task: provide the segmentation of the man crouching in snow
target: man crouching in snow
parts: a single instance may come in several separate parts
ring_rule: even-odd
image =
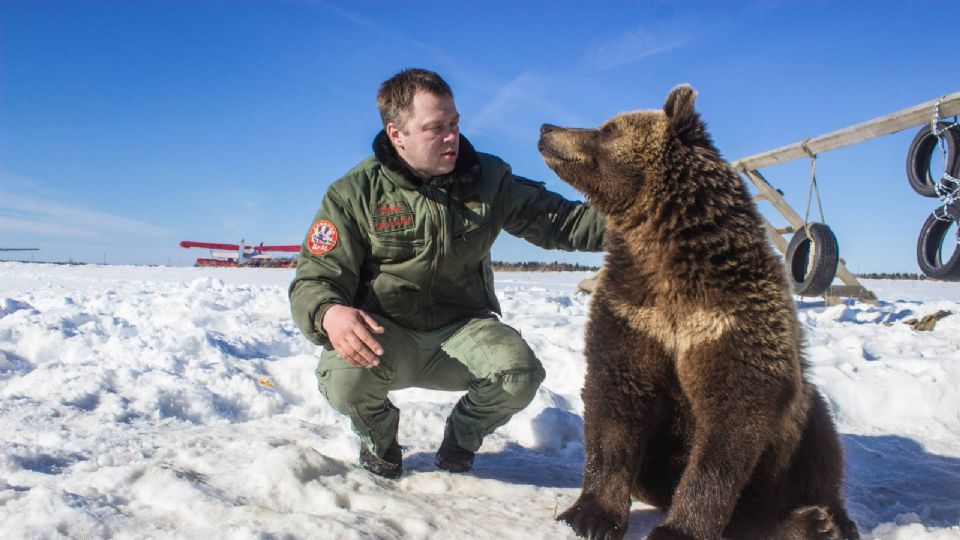
[[[373,140],[373,153],[329,187],[303,243],[295,277],[289,290],[293,318],[309,341],[324,346],[316,372],[320,390],[336,410],[350,417],[354,431],[361,437],[360,466],[380,476],[397,479],[402,473],[402,450],[397,438],[399,411],[388,398],[388,391],[411,387],[466,392],[451,412],[434,463],[450,472],[469,472],[483,438],[529,404],[545,375],[542,365],[517,331],[499,321],[500,308],[494,290],[490,250],[501,229],[547,249],[602,251],[605,219],[587,204],[568,201],[536,182],[514,175],[508,165],[493,155],[478,153],[459,132],[459,116],[450,87],[436,72],[408,68],[381,84],[377,101],[384,128]]]

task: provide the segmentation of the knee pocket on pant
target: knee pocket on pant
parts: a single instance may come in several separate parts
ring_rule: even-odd
[[[482,318],[469,323],[441,346],[454,357],[465,359],[475,377],[484,378],[493,377],[500,373],[542,370],[542,365],[529,345],[522,337],[518,331],[494,318]]]
[[[319,366],[316,372],[319,390],[337,411],[346,413],[347,408],[367,399],[371,396],[386,398],[391,374],[384,372],[378,372],[376,367],[371,369],[352,367],[327,367]]]
[[[512,409],[520,410],[524,408],[533,400],[540,385],[545,377],[545,373],[542,367],[531,370],[512,370],[498,373],[493,382],[499,386],[503,394],[503,406]]]

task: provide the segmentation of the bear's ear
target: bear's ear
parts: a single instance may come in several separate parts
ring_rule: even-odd
[[[668,96],[664,105],[664,112],[667,117],[670,130],[680,141],[693,148],[704,157],[717,158],[719,155],[714,146],[699,115],[694,108],[694,104],[697,94],[695,90],[688,84],[683,84],[674,88]]]
[[[697,94],[695,90],[688,84],[682,84],[675,87],[669,94],[666,99],[663,109],[669,120],[671,125],[681,125],[689,123],[692,117],[696,115],[694,104]]]

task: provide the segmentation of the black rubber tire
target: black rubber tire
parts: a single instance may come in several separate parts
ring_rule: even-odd
[[[926,275],[934,279],[946,281],[960,281],[960,246],[957,247],[948,261],[943,262],[941,256],[941,248],[944,242],[954,242],[956,238],[946,238],[948,231],[953,224],[960,226],[960,206],[954,205],[946,208],[946,213],[942,207],[934,211],[927,219],[922,228],[918,238],[917,251],[917,258],[920,269]],[[948,220],[938,218],[938,216],[948,218]]]
[[[934,153],[939,151],[938,139],[932,132],[930,124],[923,126],[914,138],[910,145],[907,156],[906,165],[907,176],[911,188],[919,194],[926,197],[939,197],[934,188],[940,177],[934,178],[930,172],[931,159]],[[960,177],[960,127],[954,127],[943,132],[944,142],[947,153],[947,172],[955,178]],[[952,124],[944,122],[940,122],[937,129],[942,129]]]
[[[790,242],[786,254],[786,262],[788,278],[794,294],[802,296],[820,296],[828,291],[836,274],[839,258],[838,242],[833,232],[825,223],[812,223],[796,232]],[[811,233],[808,237],[807,227]]]

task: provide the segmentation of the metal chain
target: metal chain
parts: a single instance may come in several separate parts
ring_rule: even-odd
[[[934,209],[933,215],[938,221],[953,222],[954,219],[949,212],[949,205],[945,205]],[[959,247],[960,245],[960,226],[958,226],[955,232],[956,240]]]
[[[935,192],[943,204],[941,211],[934,214],[940,221],[952,221],[949,214],[948,208],[960,201],[960,180],[949,174],[948,152],[946,146],[944,133],[950,129],[955,128],[959,125],[956,118],[942,129],[937,128],[941,118],[940,104],[944,96],[940,96],[935,104],[931,121],[931,131],[937,138],[942,157],[944,170],[941,176],[934,185]],[[960,242],[960,230],[958,230],[958,242]]]

